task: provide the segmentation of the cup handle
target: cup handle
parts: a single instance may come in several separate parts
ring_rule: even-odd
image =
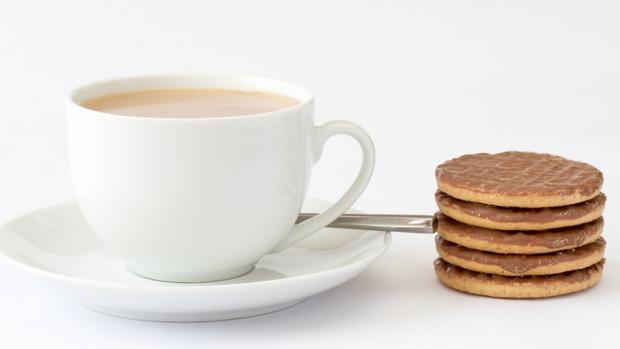
[[[275,248],[274,252],[282,250],[302,240],[317,231],[325,227],[348,210],[359,197],[366,187],[370,179],[374,169],[375,161],[375,154],[373,142],[367,132],[359,126],[353,123],[345,121],[331,121],[315,128],[314,133],[314,146],[315,162],[320,158],[325,142],[331,137],[338,134],[344,134],[353,137],[359,144],[362,149],[363,159],[358,175],[353,183],[342,197],[328,209],[312,218],[297,224],[293,226],[288,237]]]

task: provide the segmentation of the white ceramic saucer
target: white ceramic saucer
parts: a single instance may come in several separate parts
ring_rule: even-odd
[[[294,246],[278,253],[271,254],[261,259],[253,271],[235,279],[210,283],[168,283],[141,278],[128,271],[123,261],[104,248],[87,226],[75,202],[70,202],[35,211],[10,221],[0,229],[0,257],[17,268],[29,273],[49,287],[93,310],[117,316],[144,320],[185,322],[221,320],[252,316],[280,310],[298,303],[306,298],[341,284],[357,275],[385,252],[391,241],[390,233],[333,229],[324,229]],[[309,198],[303,208],[307,212],[320,211],[330,204]]]

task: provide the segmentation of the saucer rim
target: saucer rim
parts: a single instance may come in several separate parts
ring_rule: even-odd
[[[201,292],[206,289],[213,290],[229,290],[233,288],[259,288],[265,286],[278,286],[296,282],[302,279],[309,281],[308,279],[323,278],[329,275],[340,275],[356,269],[361,265],[366,265],[378,259],[391,246],[392,237],[390,232],[383,232],[366,230],[365,233],[372,232],[383,236],[383,246],[373,253],[368,255],[357,261],[345,265],[311,273],[275,279],[235,284],[221,284],[211,285],[207,283],[169,283],[177,285],[187,285],[192,287],[172,287],[168,285],[134,285],[112,281],[110,282],[88,279],[62,274],[28,265],[9,256],[4,249],[0,248],[0,259],[18,270],[33,274],[55,282],[70,283],[83,286],[125,290],[143,290],[167,292],[173,290],[177,292]],[[14,217],[0,225],[0,231],[9,230],[7,226],[14,222],[42,211],[52,210],[65,205],[73,205],[78,206],[76,200],[68,200],[32,210]],[[327,201],[309,197],[305,200]]]

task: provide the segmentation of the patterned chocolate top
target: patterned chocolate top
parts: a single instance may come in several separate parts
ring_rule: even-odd
[[[509,151],[495,154],[484,153],[465,155],[445,162],[437,167],[435,175],[437,180],[457,188],[481,193],[514,196],[535,195],[539,196],[558,195],[570,195],[579,194],[585,196],[593,196],[600,190],[603,182],[603,175],[598,169],[586,163],[569,160],[555,155],[527,152]]]

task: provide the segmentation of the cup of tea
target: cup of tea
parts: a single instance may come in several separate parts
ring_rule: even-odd
[[[347,121],[332,121],[317,127],[313,121],[314,96],[311,91],[295,84],[272,79],[248,76],[214,75],[153,76],[131,77],[93,83],[72,90],[67,102],[68,147],[72,180],[78,203],[89,226],[106,246],[126,261],[129,269],[142,276],[157,280],[177,282],[206,282],[231,278],[247,273],[262,256],[286,248],[326,226],[349,208],[363,192],[373,173],[375,155],[372,140],[362,128]],[[361,168],[354,182],[344,195],[328,209],[312,219],[295,224],[304,200],[313,165],[319,159],[326,140],[336,134],[346,134],[358,141],[363,153]]]

